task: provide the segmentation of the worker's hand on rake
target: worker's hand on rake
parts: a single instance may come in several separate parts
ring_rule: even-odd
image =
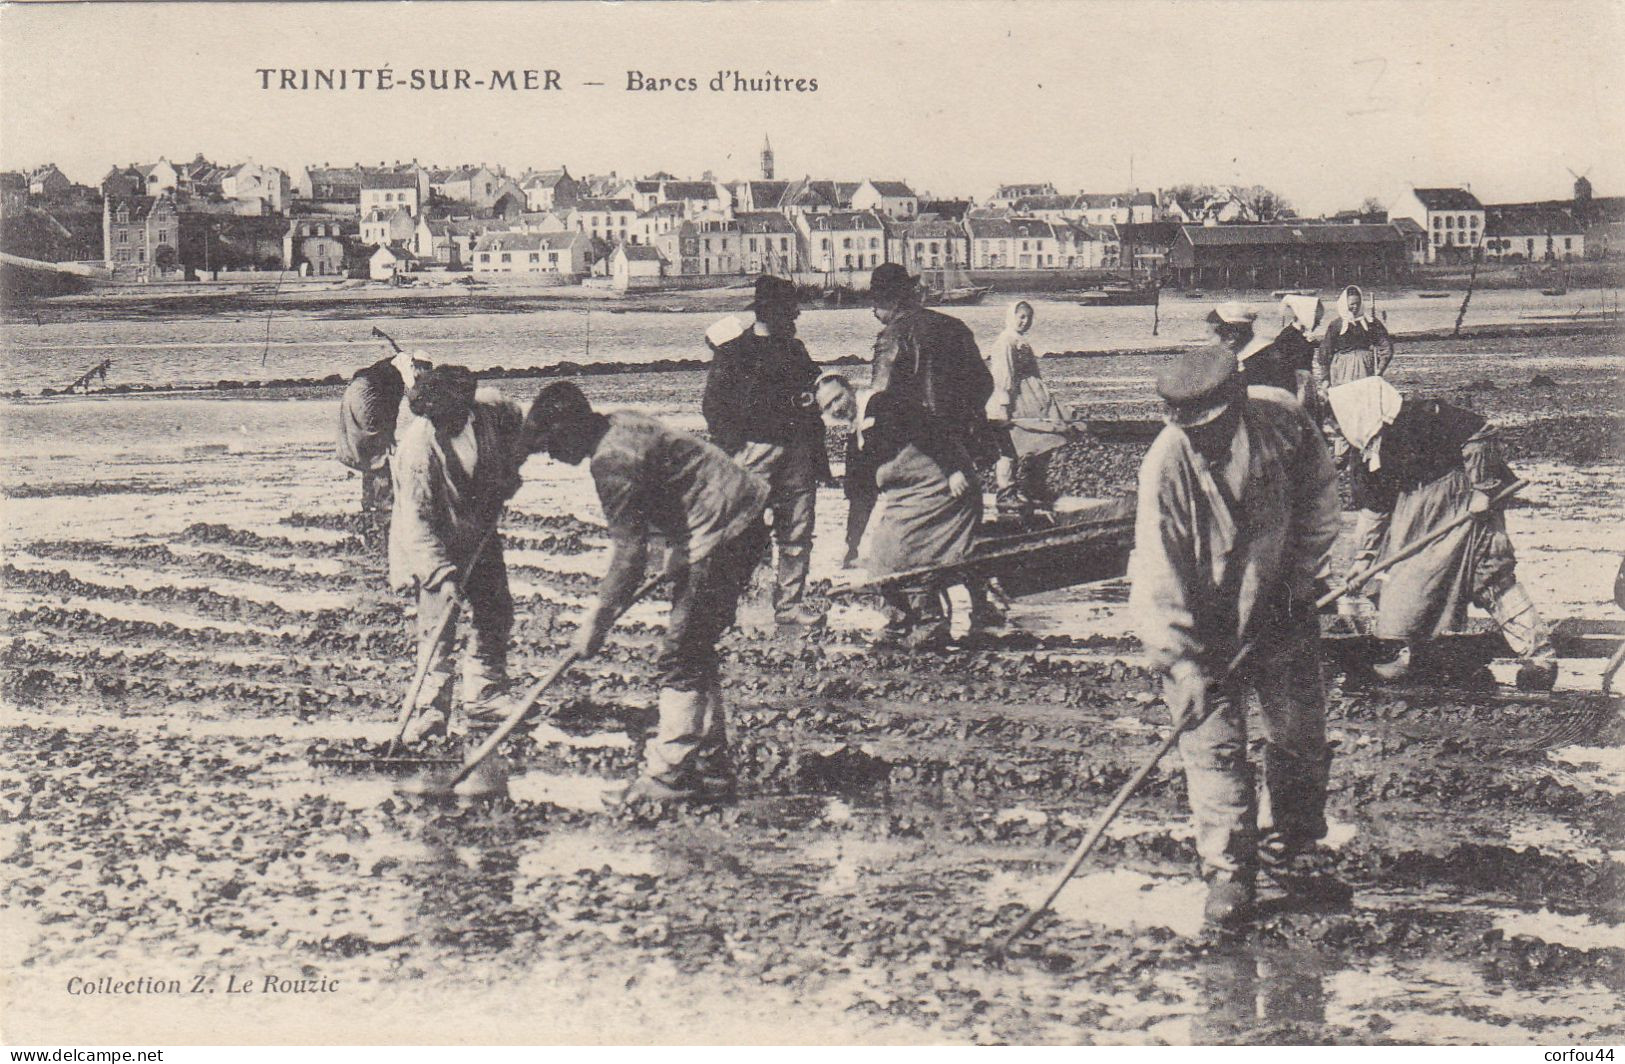
[[[1198,664],[1187,659],[1175,663],[1170,669],[1164,692],[1165,699],[1176,722],[1193,718],[1201,713],[1206,703],[1208,684],[1207,678]]]
[[[1475,516],[1481,517],[1492,510],[1492,500],[1489,493],[1475,489],[1471,494],[1468,504],[1468,511]]]

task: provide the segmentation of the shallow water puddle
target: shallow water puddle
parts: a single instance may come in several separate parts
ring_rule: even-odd
[[[603,777],[566,775],[527,770],[509,776],[507,783],[507,794],[513,800],[554,805],[561,808],[592,812],[604,812],[604,793],[617,785],[617,781]]]
[[[1596,1023],[1581,1017],[1617,1015],[1618,995],[1591,984],[1580,984],[1545,992],[1524,988],[1513,996],[1502,987],[1488,985],[1475,968],[1455,961],[1427,960],[1412,965],[1377,960],[1368,968],[1350,968],[1330,974],[1325,981],[1327,1023],[1361,1028],[1376,1014],[1394,1025],[1383,1033],[1392,1040],[1430,1044],[1506,1044],[1524,1041],[1549,1041],[1555,1029],[1570,1037],[1596,1030]],[[1461,1014],[1483,1012],[1498,1018],[1492,1023],[1471,1019]]]
[[[1625,794],[1625,747],[1599,747],[1571,746],[1547,751],[1549,759],[1575,767],[1565,770],[1566,774],[1597,790],[1615,794]]]
[[[679,858],[648,848],[629,845],[621,838],[588,830],[549,833],[537,841],[526,845],[517,857],[516,875],[533,879],[572,874],[582,870],[598,870],[606,867],[622,875],[661,875],[679,871],[687,864]]]
[[[1581,949],[1614,949],[1625,950],[1625,925],[1601,923],[1587,916],[1556,913],[1548,909],[1531,912],[1503,909],[1493,910],[1495,927],[1510,935],[1528,935],[1549,943],[1559,944]]]
[[[1195,878],[1155,877],[1118,868],[1075,877],[1051,905],[1054,912],[1065,919],[1094,924],[1116,930],[1132,930],[1157,927],[1166,928],[1186,937],[1197,935],[1202,925],[1202,910],[1206,895],[1205,886]],[[1000,871],[990,878],[984,891],[990,903],[996,906],[1017,900],[1030,906],[1041,900],[1053,880]]]

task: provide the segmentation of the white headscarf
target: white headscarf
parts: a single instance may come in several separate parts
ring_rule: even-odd
[[[1025,300],[1017,300],[1008,306],[1005,318],[1005,331],[1015,337],[1026,335],[1017,330],[1017,316],[1020,308],[1025,307],[1029,310],[1030,321],[1036,321],[1036,315],[1030,303]]]
[[[1281,302],[1282,320],[1283,326],[1296,324],[1305,337],[1313,336],[1321,313],[1322,301],[1316,296],[1290,295],[1283,297]]]
[[[1351,445],[1359,450],[1372,472],[1381,469],[1382,430],[1394,421],[1402,406],[1403,398],[1395,388],[1380,376],[1370,376],[1332,387],[1326,393],[1339,429]]]
[[[1340,293],[1337,303],[1338,313],[1346,328],[1358,322],[1368,322],[1374,320],[1370,301],[1359,287],[1354,285],[1349,285]],[[1354,316],[1349,305],[1349,296],[1351,292],[1359,294],[1361,298],[1361,313],[1359,317]]]

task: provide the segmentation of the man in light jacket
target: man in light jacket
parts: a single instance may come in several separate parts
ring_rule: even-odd
[[[391,586],[418,592],[419,655],[432,660],[405,736],[410,741],[447,734],[453,682],[451,655],[458,626],[449,624],[438,641],[430,643],[445,611],[460,599],[466,602],[472,628],[463,676],[462,699],[473,721],[496,712],[495,698],[506,686],[507,645],[513,621],[513,607],[500,536],[494,530],[504,505],[521,484],[518,469],[527,456],[522,439],[523,411],[493,390],[478,390],[474,375],[462,366],[438,366],[420,373],[406,400],[417,417],[401,435],[394,463],[394,505],[389,541]]]
[[[1130,609],[1151,663],[1166,672],[1165,697],[1177,721],[1186,710],[1213,712],[1180,739],[1200,858],[1210,887],[1204,914],[1213,925],[1232,928],[1251,917],[1260,860],[1284,885],[1336,886],[1301,875],[1326,827],[1324,813],[1329,764],[1314,585],[1340,524],[1334,469],[1318,430],[1293,398],[1275,388],[1247,388],[1230,347],[1217,343],[1179,358],[1157,379],[1168,422],[1151,447],[1140,469]],[[1248,760],[1245,693],[1251,687],[1261,698],[1264,739],[1262,810]]]

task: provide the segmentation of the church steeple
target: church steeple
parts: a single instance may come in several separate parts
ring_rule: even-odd
[[[774,176],[774,155],[769,138],[764,133],[764,144],[760,155],[761,165],[761,180],[772,180]]]

